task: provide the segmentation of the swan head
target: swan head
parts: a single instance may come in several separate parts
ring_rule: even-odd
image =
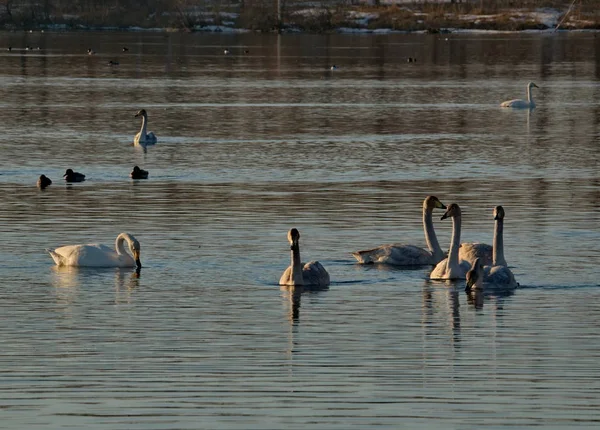
[[[135,116],[135,117],[144,116],[142,117],[147,117],[147,111],[146,113],[145,109],[142,109],[136,113]]]
[[[530,82],[529,81],[528,86],[529,89],[534,88],[539,88],[534,82]]]
[[[482,275],[482,271],[483,267],[480,258],[477,258],[473,263],[472,268],[467,272],[466,277],[466,284],[465,291],[469,293],[472,289],[477,288],[478,281],[479,281]]]
[[[75,174],[74,173],[74,172],[71,168],[67,169],[64,175],[63,176],[63,177],[67,177],[67,176]]]
[[[502,206],[496,206],[494,209],[494,220],[501,220],[504,218],[505,214],[504,210]]]
[[[140,259],[140,243],[133,236],[129,235],[129,242],[128,240],[130,251],[132,252],[136,265],[136,266],[139,270],[142,267]]]
[[[290,244],[290,249],[293,250],[299,246],[299,239],[300,235],[298,230],[295,228],[293,228],[289,230],[288,235],[288,240]]]
[[[437,197],[433,196],[428,196],[424,201],[424,209],[436,209],[434,208],[442,209],[446,209],[446,207]]]
[[[446,212],[442,215],[441,220],[443,220],[450,217],[460,217],[461,215],[461,210],[458,204],[454,203],[451,203],[447,208]]]

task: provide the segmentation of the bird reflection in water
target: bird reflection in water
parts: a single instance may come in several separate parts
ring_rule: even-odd
[[[141,268],[136,268],[134,272],[132,273],[130,268],[117,268],[115,272],[115,304],[122,303],[129,303],[131,298],[131,294],[135,289],[139,287],[139,281],[141,274]]]
[[[449,322],[444,322],[444,326],[450,327],[452,331],[451,341],[455,348],[460,346],[461,336],[460,299],[459,295],[458,283],[452,282],[448,285],[449,280],[444,282],[434,281],[426,281],[423,288],[423,310],[422,323],[427,335],[438,337],[440,333],[437,329],[431,331],[428,330],[438,325],[437,317],[441,316]]]
[[[287,312],[289,322],[294,325],[299,323],[300,307],[302,294],[315,294],[322,291],[329,290],[328,286],[324,287],[306,286],[280,286],[280,290],[282,291],[282,296],[286,301],[289,308]]]

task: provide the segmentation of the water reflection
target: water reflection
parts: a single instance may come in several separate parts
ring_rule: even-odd
[[[280,286],[280,290],[282,291],[282,297],[285,301],[287,310],[288,320],[291,325],[298,325],[300,317],[301,298],[303,294],[316,294],[320,292],[329,290],[329,286],[323,287],[295,286]]]
[[[80,289],[84,288],[88,285],[93,285],[98,283],[105,284],[109,279],[110,274],[114,273],[114,280],[115,302],[128,302],[131,294],[139,285],[141,273],[141,269],[136,269],[132,272],[132,268],[94,268],[70,266],[51,266],[52,273],[51,280],[58,301],[64,304],[70,304],[77,298]]]

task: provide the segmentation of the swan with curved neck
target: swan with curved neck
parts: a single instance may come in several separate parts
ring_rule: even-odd
[[[536,107],[535,103],[532,96],[532,88],[540,88],[534,83],[530,81],[527,85],[527,100],[515,99],[503,102],[500,106],[505,107],[521,109],[532,109]]]
[[[450,247],[447,258],[438,263],[430,275],[430,279],[442,279],[447,280],[462,279],[466,279],[466,274],[471,265],[469,262],[459,259],[459,253],[461,229],[461,210],[457,203],[451,203],[448,207],[441,219],[452,218],[452,233]]]
[[[466,277],[466,283],[465,292],[469,293],[473,290],[483,291],[483,266],[480,259],[478,257],[473,263],[472,268],[467,272]]]
[[[148,117],[146,110],[142,109],[136,113],[135,117],[142,117],[142,125],[140,131],[135,135],[134,140],[134,144],[139,145],[151,145],[156,143],[157,139],[155,135],[151,132],[147,133],[147,129]]]
[[[398,244],[383,245],[373,249],[354,252],[352,254],[360,264],[379,263],[400,266],[434,265],[446,257],[440,246],[433,226],[432,215],[434,208],[446,209],[445,205],[435,196],[428,196],[423,202],[423,212],[422,217],[426,243],[428,248],[427,250],[417,246]]]
[[[134,267],[141,268],[140,255],[140,245],[133,235],[126,233],[122,233],[117,236],[115,243],[115,249],[99,244],[72,245],[68,245],[53,249],[47,249],[57,266],[99,267]],[[126,252],[124,246],[124,242],[127,242],[131,255]]]
[[[324,287],[328,286],[330,282],[330,278],[328,273],[322,265],[317,261],[312,261],[305,264],[301,263],[299,244],[300,235],[297,229],[293,228],[288,233],[288,240],[290,244],[291,254],[291,265],[285,270],[280,279],[279,284],[287,286],[313,286]]]

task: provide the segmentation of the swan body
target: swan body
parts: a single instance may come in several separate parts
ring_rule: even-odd
[[[45,189],[47,187],[52,184],[52,182],[49,178],[42,174],[39,178],[37,182],[37,186],[41,189]]]
[[[122,233],[117,236],[115,244],[115,249],[99,244],[71,245],[64,246],[54,249],[47,249],[57,266],[99,267],[134,267],[141,268],[140,255],[140,244],[130,233]],[[124,242],[127,242],[131,255],[126,252],[124,248]]]
[[[81,173],[77,172],[75,172],[71,169],[67,169],[65,174],[62,176],[64,177],[66,182],[81,182],[85,180],[85,175]]]
[[[472,267],[467,276],[467,285],[465,290],[468,292],[472,289],[484,289],[483,284],[490,284],[497,287],[508,288],[515,288],[519,285],[515,279],[514,275],[508,267],[504,256],[503,241],[503,223],[505,212],[502,206],[495,206],[494,211],[495,227],[493,245],[493,256],[491,265],[484,265],[480,259],[476,259]],[[469,273],[475,280],[475,282],[470,284],[469,280]]]
[[[130,172],[130,177],[133,179],[147,179],[148,177],[148,171],[141,169],[137,166],[134,166],[134,167],[131,173]]]
[[[280,279],[279,285],[292,286],[304,286],[325,287],[330,284],[330,278],[328,273],[324,267],[317,261],[312,261],[305,264],[301,263],[299,245],[299,233],[297,229],[293,228],[288,232],[288,241],[290,242],[291,256],[291,265],[285,270]]]
[[[493,246],[483,243],[473,242],[475,243],[461,243],[459,250],[459,260],[466,260],[472,264],[478,257],[483,265],[488,265],[492,263]]]
[[[532,109],[536,107],[535,103],[532,96],[532,87],[539,88],[535,83],[529,82],[527,85],[527,100],[515,99],[503,102],[500,106],[503,107],[513,108],[520,109]]]
[[[134,144],[139,145],[151,145],[156,143],[157,139],[155,135],[151,132],[147,133],[147,126],[148,120],[147,113],[144,108],[135,115],[135,117],[142,116],[142,125],[140,131],[135,135],[134,140]]]
[[[454,203],[449,205],[441,219],[452,218],[453,224],[451,242],[448,257],[438,263],[430,275],[430,279],[441,279],[445,280],[466,279],[466,275],[471,266],[468,261],[459,259],[459,252],[461,228],[461,210],[458,204]]]
[[[426,242],[428,246],[428,250],[413,245],[395,244],[383,245],[373,249],[365,250],[354,252],[352,254],[360,264],[367,264],[374,263],[401,266],[435,265],[446,256],[445,255],[439,244],[434,230],[432,218],[432,213],[435,208],[446,209],[445,205],[435,196],[428,196],[423,203],[423,223]]]
[[[493,265],[493,246],[481,243],[462,243],[459,250],[459,259],[469,261],[472,265],[478,257],[483,267]],[[493,243],[499,242],[501,248],[503,248],[503,223],[504,211],[501,206],[494,207],[494,218],[495,222]],[[497,256],[497,265],[507,265],[504,258],[503,249],[499,249]]]

